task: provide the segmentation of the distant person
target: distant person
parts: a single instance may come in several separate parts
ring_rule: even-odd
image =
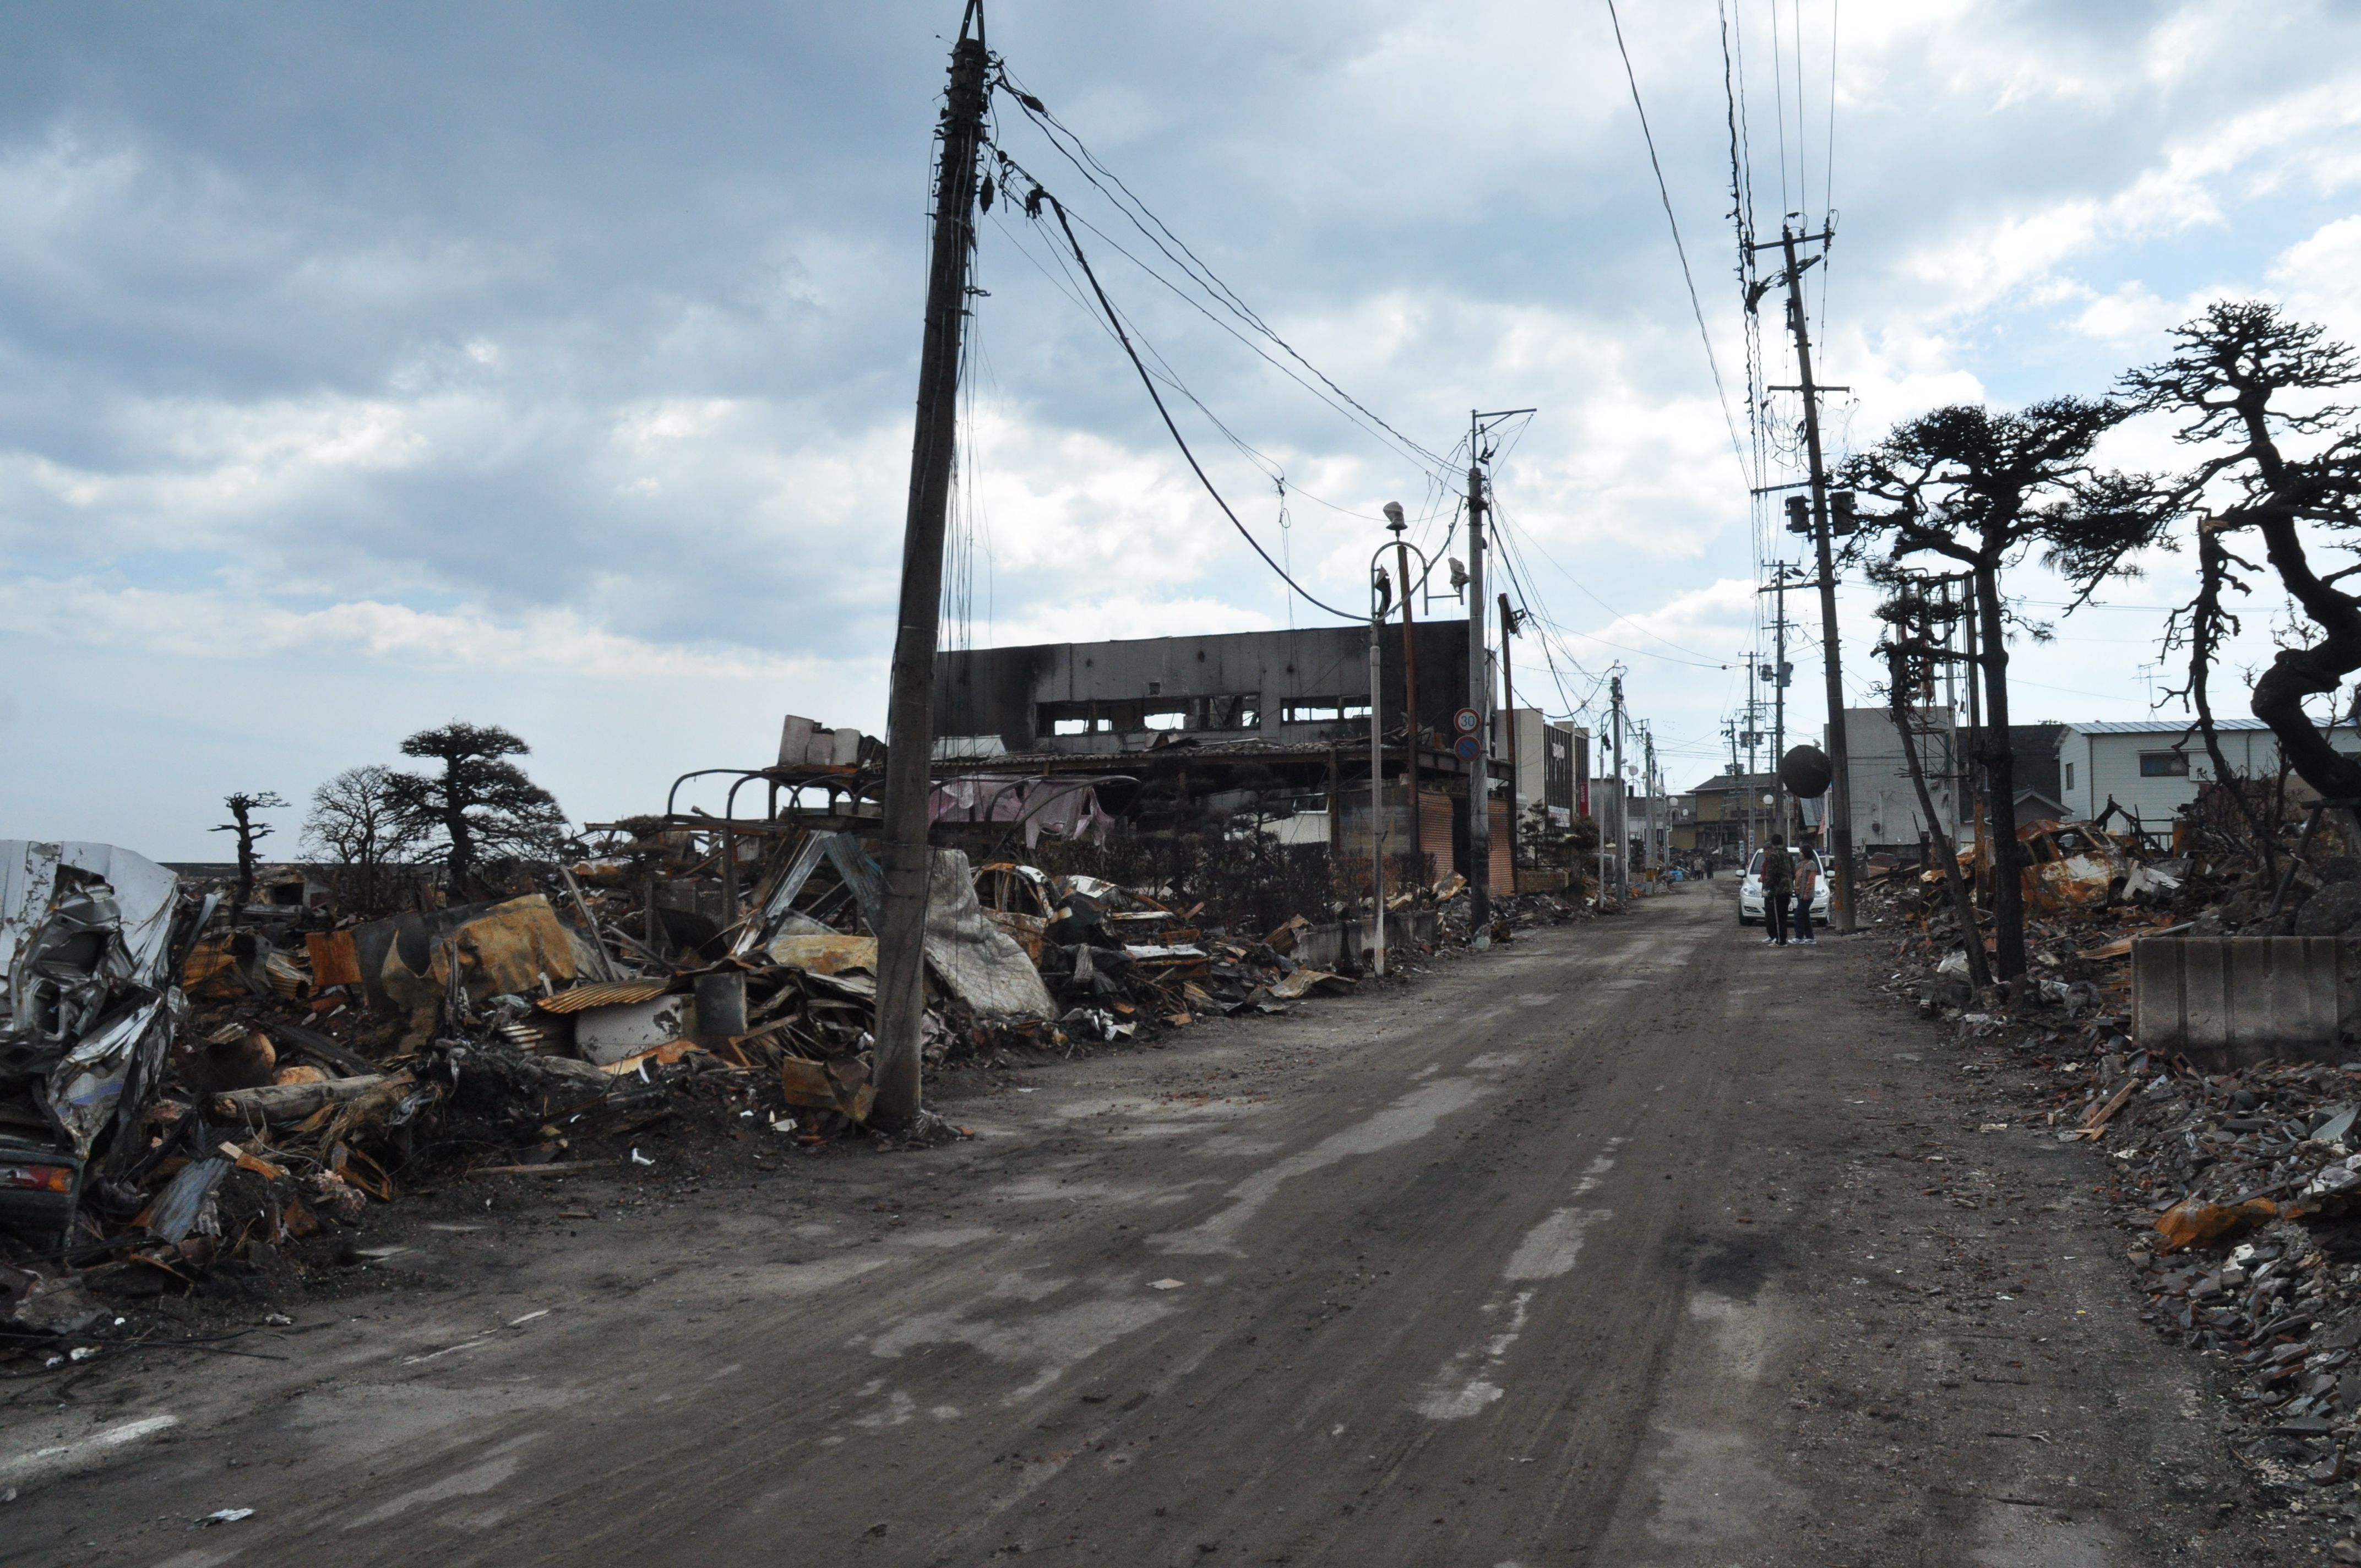
[[[1766,945],[1784,946],[1788,944],[1787,909],[1795,888],[1794,869],[1782,835],[1773,835],[1763,851],[1761,887],[1766,927]]]
[[[1818,889],[1819,872],[1817,854],[1807,851],[1801,855],[1795,870],[1794,883],[1795,916],[1794,920],[1795,939],[1798,945],[1817,945],[1811,922],[1811,909]]]

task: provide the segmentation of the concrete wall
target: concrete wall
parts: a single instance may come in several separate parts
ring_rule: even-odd
[[[1301,936],[1292,957],[1302,966],[1332,971],[1360,969],[1364,953],[1375,938],[1373,920],[1359,916],[1314,927]],[[1389,950],[1412,945],[1433,945],[1439,933],[1439,916],[1434,909],[1389,913],[1386,918]]]
[[[2277,1056],[2336,1061],[2350,1058],[2349,1036],[2356,1017],[2356,979],[2361,979],[2361,941],[2336,938],[2220,938],[2136,939],[2132,954],[2133,1031],[2140,1046],[2159,1052],[2183,1052],[2208,1068],[2249,1065]]]
[[[1864,851],[1879,848],[1916,848],[1925,823],[1890,709],[1875,707],[1844,710],[1851,789],[1851,829],[1855,847]],[[1920,761],[1938,818],[1946,830],[1956,833],[1961,794],[1951,779],[1961,770],[1957,757],[1960,740],[1954,711],[1945,705],[1916,708],[1914,728]]]

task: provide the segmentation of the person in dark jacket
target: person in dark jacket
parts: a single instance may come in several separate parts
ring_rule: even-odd
[[[1784,946],[1788,944],[1788,914],[1794,889],[1794,867],[1782,835],[1773,835],[1764,850],[1761,883],[1767,945]]]

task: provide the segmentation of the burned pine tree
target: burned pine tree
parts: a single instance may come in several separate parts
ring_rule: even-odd
[[[510,757],[530,754],[529,745],[504,728],[458,722],[412,734],[401,744],[404,756],[440,762],[439,773],[393,773],[387,785],[400,821],[423,834],[442,836],[449,883],[454,897],[463,897],[475,886],[483,862],[490,860],[544,858],[555,853],[567,824],[552,794],[535,784]]]
[[[2338,751],[2304,707],[2309,698],[2334,695],[2361,663],[2361,597],[2338,585],[2361,567],[2352,564],[2323,575],[2312,557],[2313,549],[2354,551],[2351,536],[2361,525],[2361,430],[2350,407],[2333,404],[2290,409],[2286,402],[2361,383],[2361,359],[2346,345],[2326,340],[2320,326],[2290,321],[2277,306],[2259,302],[2220,302],[2171,334],[2179,346],[2168,360],[2126,373],[2122,387],[2127,409],[2180,416],[2180,443],[2212,449],[2179,482],[2175,499],[2198,512],[2200,589],[2173,627],[2190,651],[2191,696],[2220,780],[2231,784],[2213,731],[2206,676],[2223,635],[2236,629],[2221,598],[2225,586],[2245,594],[2260,569],[2230,550],[2227,536],[2249,531],[2259,536],[2268,565],[2312,629],[2302,645],[2281,647],[2253,688],[2251,712],[2271,728],[2284,763],[2326,800],[2361,802],[2361,760]],[[2267,857],[2272,848],[2240,789],[2231,789]],[[2285,449],[2290,436],[2312,447],[2300,455]]]
[[[1917,718],[1911,697],[1931,686],[1931,666],[1943,655],[1930,632],[1935,620],[1948,612],[1931,595],[1929,580],[1879,562],[1870,567],[1871,579],[1894,590],[1876,613],[1890,628],[1879,650],[1887,656],[1889,711],[1932,848],[1938,858],[1948,897],[1959,924],[1971,985],[1980,993],[1992,983],[1990,970],[1968,883],[1959,869],[1957,848],[1935,805],[1926,779],[1916,732]]]
[[[1995,961],[2000,979],[2015,979],[2026,970],[2022,864],[2015,817],[2015,759],[2009,738],[2007,632],[2015,619],[1998,591],[2001,576],[2035,548],[2078,589],[2077,603],[2110,576],[2129,574],[2128,555],[2159,537],[2172,507],[2147,477],[2103,470],[2092,458],[2099,440],[2131,411],[2120,404],[2065,396],[2010,412],[1965,404],[1940,409],[1897,426],[1883,443],[1849,462],[1844,477],[1857,493],[1890,504],[1888,513],[1862,512],[1857,546],[1883,540],[1895,563],[1930,554],[1960,564],[1972,578],[1980,639],[1969,678],[1981,672],[1986,708],[1978,747],[1994,858]]]
[[[223,799],[234,820],[215,827],[209,831],[234,833],[236,837],[238,876],[236,910],[243,912],[252,902],[256,867],[255,849],[259,840],[275,831],[271,825],[255,819],[256,811],[287,808],[289,803],[273,791],[258,794],[236,791]]]

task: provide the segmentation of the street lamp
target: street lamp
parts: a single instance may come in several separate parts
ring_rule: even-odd
[[[1413,552],[1420,557],[1422,582],[1432,565],[1422,551],[1403,538],[1408,525],[1401,504],[1389,500],[1383,509],[1393,541],[1380,544],[1373,554],[1368,576],[1371,598],[1370,636],[1368,653],[1370,774],[1370,843],[1373,903],[1373,954],[1375,972],[1381,977],[1387,973],[1386,912],[1382,854],[1383,707],[1381,647],[1384,624],[1393,596],[1389,590],[1382,558],[1389,550],[1395,551],[1401,576],[1400,597],[1405,617],[1410,616],[1411,582],[1408,559]],[[1408,808],[1413,814],[1418,810],[1416,714],[1413,710],[1406,716],[1406,739],[1409,752]],[[1405,663],[1405,696],[1410,696],[1410,668]]]

